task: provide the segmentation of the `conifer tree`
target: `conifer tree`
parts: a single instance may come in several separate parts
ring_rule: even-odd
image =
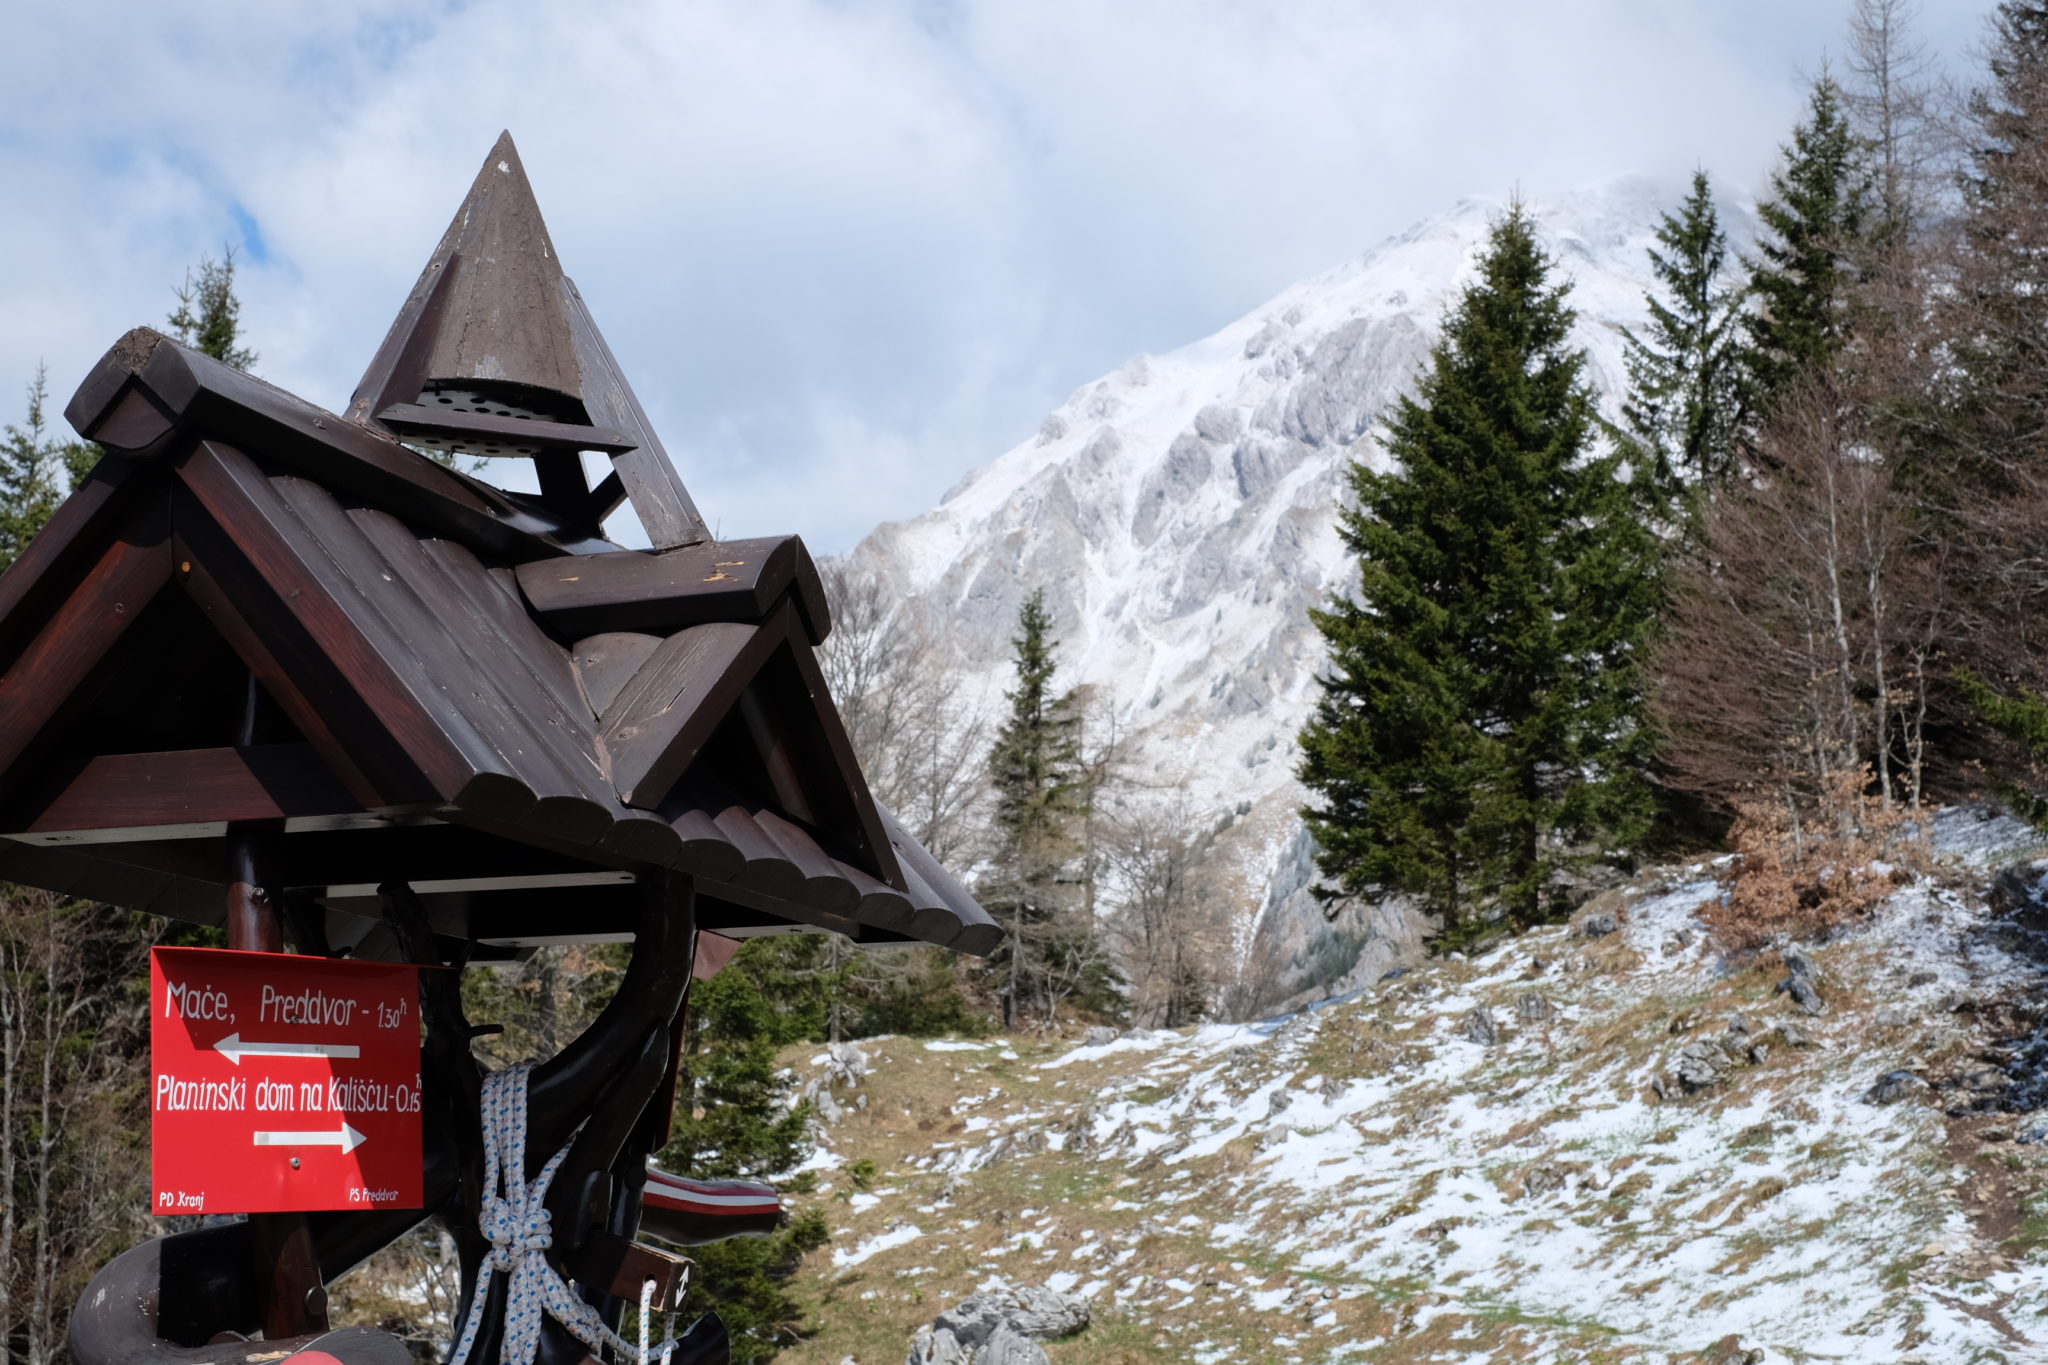
[[[102,450],[94,443],[50,436],[46,414],[48,392],[46,368],[39,365],[29,388],[25,425],[6,424],[0,446],[0,571],[10,565],[62,501],[67,487],[75,487],[98,461]],[[177,291],[178,305],[166,322],[178,339],[223,362],[246,370],[257,360],[254,352],[239,344],[239,301],[233,289],[234,269],[233,252],[228,250],[220,262],[205,256]]]
[[[187,271],[183,285],[177,290],[178,306],[167,320],[177,340],[225,364],[244,371],[252,369],[258,355],[240,344],[240,302],[234,290],[235,263],[233,249],[226,249],[219,261],[204,255],[196,268]]]
[[[1764,231],[1748,284],[1758,306],[1746,317],[1751,383],[1747,414],[1760,421],[1797,374],[1833,359],[1851,332],[1851,288],[1857,277],[1856,254],[1878,214],[1868,150],[1852,129],[1840,87],[1824,72],[1810,90],[1807,117],[1796,126],[1782,164],[1772,175],[1771,194],[1756,210]]]
[[[660,1155],[665,1167],[699,1178],[766,1178],[786,1176],[809,1154],[810,1104],[792,1102],[791,1083],[777,1061],[781,1047],[820,1038],[831,979],[817,971],[819,942],[807,935],[751,939],[715,977],[694,984],[688,1006],[671,1139]],[[685,1308],[691,1313],[716,1309],[733,1336],[732,1358],[736,1363],[764,1359],[805,1332],[805,1310],[785,1286],[802,1256],[828,1240],[823,1216],[814,1209],[801,1213],[770,1237],[731,1240],[692,1249],[695,1266]]]
[[[1090,800],[1081,748],[1080,716],[1072,695],[1054,691],[1053,621],[1039,588],[1023,603],[1014,640],[1016,683],[1006,694],[1009,710],[989,757],[997,845],[993,875],[981,890],[1006,930],[992,967],[1000,974],[1004,1027],[1016,1028],[1028,1001],[1049,1011],[1067,980],[1089,975],[1087,935],[1077,933],[1068,913],[1074,866],[1081,851],[1075,833]]]
[[[1519,928],[1563,911],[1559,875],[1590,857],[1625,849],[1649,817],[1637,650],[1654,608],[1654,538],[1637,520],[1615,456],[1592,458],[1595,400],[1584,376],[1585,356],[1566,342],[1573,315],[1519,203],[1495,224],[1474,281],[1455,303],[1415,395],[1398,401],[1387,422],[1387,448],[1398,467],[1383,475],[1356,461],[1348,474],[1355,505],[1342,514],[1339,533],[1359,563],[1359,592],[1312,614],[1331,651],[1319,702],[1301,737],[1301,776],[1316,798],[1304,813],[1317,841],[1326,902],[1406,892],[1442,918],[1445,942],[1466,942],[1500,918]]]
[[[1957,626],[1943,650],[1975,719],[1995,733],[1962,738],[1970,749],[1988,739],[1984,752],[1968,752],[2034,818],[2048,820],[2048,631],[2043,624],[2048,588],[2036,566],[2048,521],[2048,150],[2048,2],[2005,0],[1992,12],[1987,78],[1970,96],[1964,121],[1965,161],[1959,177],[1960,212],[1933,312],[1948,381],[1942,387],[1943,409],[1915,473],[1944,533],[1943,580],[1955,597]]]
[[[6,425],[0,447],[0,570],[10,566],[53,512],[63,493],[57,472],[63,461],[59,445],[50,439],[46,431],[47,373],[41,364],[27,390],[27,412],[24,426]]]
[[[1685,510],[1693,494],[1719,480],[1732,465],[1744,423],[1742,293],[1727,280],[1728,252],[1705,171],[1695,171],[1689,195],[1676,213],[1663,214],[1649,258],[1658,288],[1646,298],[1651,320],[1642,334],[1625,329],[1625,360],[1631,384],[1618,433],[1626,460],[1649,487],[1655,513],[1678,527],[1690,520]]]

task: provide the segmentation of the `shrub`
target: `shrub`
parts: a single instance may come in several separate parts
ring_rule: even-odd
[[[1816,809],[1802,810],[1789,803],[1741,802],[1730,834],[1736,856],[1722,878],[1723,894],[1702,907],[1701,916],[1727,949],[1740,951],[1756,948],[1781,935],[1796,939],[1817,936],[1863,916],[1894,889],[1926,865],[1925,818],[1870,793],[1868,768],[1832,772]]]

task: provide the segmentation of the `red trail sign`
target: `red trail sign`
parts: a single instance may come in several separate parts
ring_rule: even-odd
[[[417,972],[413,966],[210,949],[160,948],[152,950],[151,1009],[152,1211],[157,1215],[419,1207],[423,1197]]]

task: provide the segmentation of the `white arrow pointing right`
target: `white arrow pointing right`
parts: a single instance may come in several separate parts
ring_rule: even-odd
[[[338,1146],[343,1154],[353,1151],[367,1139],[345,1121],[338,1130],[318,1131],[257,1131],[253,1134],[255,1146]]]

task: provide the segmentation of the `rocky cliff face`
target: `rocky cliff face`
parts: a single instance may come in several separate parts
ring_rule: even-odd
[[[1344,265],[1300,284],[1214,335],[1163,357],[1142,356],[1075,393],[1025,442],[968,475],[933,512],[876,529],[853,553],[904,595],[907,618],[932,642],[937,664],[972,677],[988,698],[999,698],[1019,606],[1042,585],[1059,626],[1064,681],[1089,684],[1130,740],[1144,781],[1179,794],[1199,819],[1233,821],[1226,854],[1240,911],[1233,968],[1246,1004],[1275,1004],[1346,973],[1373,974],[1412,955],[1418,927],[1391,910],[1327,927],[1308,896],[1294,737],[1310,710],[1322,648],[1305,612],[1351,582],[1334,524],[1351,459],[1381,464],[1375,421],[1417,373],[1501,203],[1471,199]],[[1623,385],[1621,328],[1642,318],[1652,232],[1677,188],[1627,177],[1533,209],[1542,238],[1569,279],[1594,383],[1609,396]]]

